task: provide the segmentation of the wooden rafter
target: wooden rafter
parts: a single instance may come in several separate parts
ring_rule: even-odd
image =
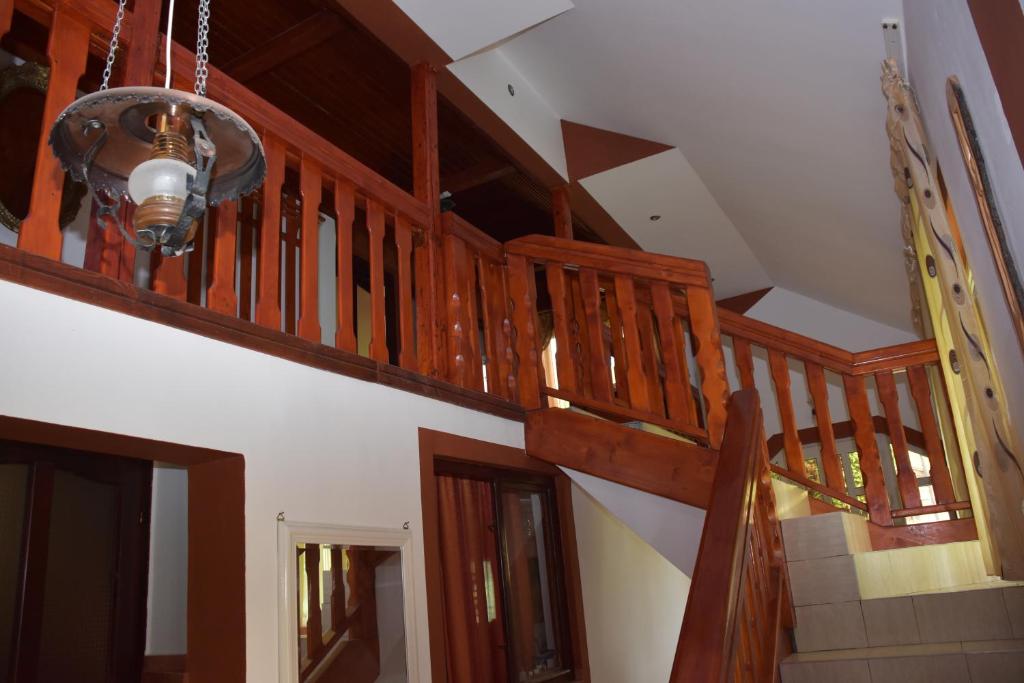
[[[336,13],[324,10],[286,29],[265,43],[224,64],[223,71],[239,82],[246,82],[300,55],[332,37],[342,29],[342,22]]]

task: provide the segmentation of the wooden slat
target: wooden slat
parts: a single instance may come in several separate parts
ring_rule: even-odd
[[[591,347],[589,339],[589,329],[586,324],[586,314],[582,297],[581,285],[578,272],[570,270],[567,274],[568,284],[568,300],[573,323],[570,328],[571,350],[577,384],[585,395],[592,395],[591,365],[587,356]]]
[[[500,282],[496,282],[493,276],[493,264],[483,258],[478,258],[475,262],[480,290],[480,308],[482,319],[484,347],[483,352],[486,356],[487,392],[504,397],[507,387],[501,378],[500,363],[502,336],[500,328],[496,326],[496,318],[501,318],[500,305]]]
[[[257,269],[256,322],[260,325],[276,330],[281,330],[280,286],[281,282],[281,234],[282,230],[281,189],[284,181],[285,165],[285,152],[283,142],[272,134],[264,133],[263,142],[267,165],[266,177],[263,187],[259,247]]]
[[[585,409],[611,421],[619,422],[628,421],[641,421],[673,431],[691,438],[702,443],[707,443],[707,431],[687,421],[671,420],[649,412],[636,410],[616,402],[611,404],[601,402],[584,395],[546,387],[541,391],[544,395],[563,400],[575,406]]]
[[[83,268],[106,275],[124,282],[134,283],[136,252],[134,247],[126,241],[112,221],[108,219],[102,223],[96,217],[96,205],[94,202],[90,208],[90,222]],[[129,202],[121,202],[120,219],[125,226],[130,225],[134,214],[134,205]]]
[[[592,394],[596,400],[611,403],[613,399],[611,377],[609,365],[609,351],[604,341],[605,331],[601,310],[601,294],[596,270],[582,267],[579,271],[579,280],[589,347],[587,354],[590,370]]]
[[[755,388],[753,360],[750,342],[744,338],[733,336],[733,353],[741,385],[743,389]]]
[[[782,477],[810,490],[815,491],[825,496],[834,498],[854,508],[867,512],[868,508],[867,504],[841,490],[835,489],[815,481],[803,475],[790,471],[783,467],[771,464],[771,470]]]
[[[185,257],[165,256],[156,251],[151,255],[152,289],[156,292],[183,301],[187,299],[187,285],[185,273]]]
[[[371,338],[369,348],[370,357],[379,362],[389,363],[386,331],[387,326],[384,269],[384,241],[386,228],[384,208],[374,200],[367,200],[366,219],[369,241],[371,317]]]
[[[417,366],[413,308],[412,249],[412,228],[407,218],[398,215],[395,222],[395,232],[396,254],[398,262],[397,274],[398,286],[399,324],[399,362],[401,367],[414,371]]]
[[[223,65],[223,70],[240,82],[247,82],[329,39],[339,31],[342,24],[338,15],[328,10],[323,10],[291,26],[254,48]]]
[[[681,324],[677,326],[670,292],[667,284],[659,282],[651,284],[651,293],[661,341],[662,359],[665,369],[666,400],[669,418],[688,421],[694,420],[695,414],[686,365],[686,342]]]
[[[235,271],[236,253],[237,209],[235,201],[224,201],[217,208],[211,239],[210,285],[207,291],[207,306],[212,310],[235,316],[237,311],[237,298],[235,290]]]
[[[911,465],[907,441],[905,436],[896,385],[892,372],[888,370],[875,373],[876,385],[889,427],[889,435],[896,464],[897,481],[904,509],[921,507],[921,499],[915,475]]]
[[[250,194],[240,199],[241,208],[239,246],[239,318],[246,320],[252,320],[253,312],[253,261],[257,224],[256,212],[257,206],[254,195]]]
[[[781,425],[783,429],[786,460],[788,469],[801,475],[805,473],[803,454],[799,438],[795,412],[792,400],[791,385],[787,358],[782,352],[769,348],[769,365],[777,399]]]
[[[161,42],[160,25],[162,0],[136,0],[133,7],[132,18],[133,28],[132,39],[127,46],[123,84],[129,86],[149,86],[153,84],[157,58],[157,52]]]
[[[647,379],[644,373],[643,355],[640,339],[634,283],[631,276],[616,274],[614,279],[616,295],[623,332],[626,372],[628,379],[629,403],[633,409],[646,412],[651,410]]]
[[[708,432],[711,446],[716,449],[720,444],[725,425],[726,409],[729,393],[716,308],[711,290],[700,287],[687,288],[687,300],[690,319],[691,332],[694,342],[696,363],[701,373],[701,392],[704,398],[704,405],[706,413],[706,428]]]
[[[319,209],[322,193],[322,178],[319,166],[307,156],[302,157],[300,171],[301,213],[301,225],[299,315],[297,328],[298,336],[307,340],[317,342],[321,341],[321,329],[319,321],[319,282]]]
[[[331,598],[331,614],[332,628],[338,636],[347,629],[347,613],[345,584],[343,570],[343,550],[341,545],[332,545],[330,551],[332,571],[331,576],[332,589]]]
[[[337,325],[335,343],[337,348],[353,352],[357,351],[357,340],[355,330],[355,309],[353,275],[353,227],[355,216],[355,188],[347,181],[337,180],[334,185],[334,192],[337,251]]]
[[[415,295],[417,338],[417,357],[419,373],[426,376],[447,377],[447,360],[443,321],[441,314],[442,308],[438,305],[437,282],[443,282],[443,273],[437,272],[441,265],[441,251],[436,248],[437,237],[428,230],[424,230],[414,247]]]
[[[466,333],[469,352],[467,360],[468,364],[468,386],[479,391],[483,391],[482,353],[480,346],[480,323],[477,281],[476,255],[468,248],[463,251],[464,264],[461,269],[465,276],[463,291],[466,295],[465,319],[467,324]]]
[[[554,336],[557,343],[556,363],[559,388],[573,392],[579,391],[572,351],[573,342],[570,330],[571,322],[571,309],[567,298],[568,294],[565,271],[560,264],[548,263],[546,270],[548,289],[552,304],[554,331]]]
[[[513,318],[515,329],[515,343],[518,366],[516,381],[518,393],[518,402],[527,410],[541,407],[539,367],[539,348],[535,285],[532,265],[522,256],[508,255],[509,293],[513,309]]]
[[[13,16],[14,4],[14,0],[0,0],[0,37],[3,37],[9,30]]]
[[[828,398],[828,389],[823,368],[819,365],[809,361],[804,363],[808,386],[813,402],[814,410],[820,441],[820,455],[823,467],[826,485],[839,490],[846,490],[842,467],[836,448],[835,437],[833,431],[832,420]]]
[[[936,502],[945,503],[956,501],[942,440],[934,413],[930,387],[926,368],[922,366],[913,366],[907,369],[907,377],[919,420],[930,465],[930,475]]]
[[[637,311],[638,325],[642,348],[644,373],[647,380],[650,408],[654,414],[664,417],[666,415],[664,398],[660,374],[660,368],[652,312],[648,305],[644,304],[639,306]]]
[[[446,312],[448,327],[447,333],[449,381],[460,386],[467,386],[470,375],[468,364],[469,346],[468,339],[469,327],[465,288],[466,284],[466,245],[458,236],[448,234],[444,239],[445,286],[447,307]]]
[[[872,522],[883,525],[889,525],[892,521],[891,509],[880,461],[864,376],[860,375],[854,376],[844,375],[843,380],[849,413],[855,427],[855,439],[859,456],[859,462],[864,481],[869,515]]]
[[[614,286],[610,286],[606,291],[606,306],[609,319],[611,334],[611,347],[614,360],[615,390],[614,402],[628,405],[629,387],[625,346],[622,331],[622,322],[617,298]]]
[[[900,518],[943,513],[971,509],[972,505],[969,501],[961,501],[948,503],[929,505],[925,505],[914,507],[906,507],[902,509],[893,511],[893,518]]]
[[[60,259],[63,236],[58,222],[65,173],[48,145],[49,128],[66,106],[75,99],[79,77],[84,73],[90,36],[89,28],[72,15],[66,6],[58,5],[54,12],[47,49],[50,62],[50,78],[41,119],[42,125],[37,150],[28,215],[22,222],[18,239],[18,248],[56,260]]]
[[[187,302],[200,306],[202,293],[205,289],[204,274],[204,265],[206,253],[205,241],[208,230],[206,223],[213,220],[213,211],[209,210],[201,221],[194,240],[194,249],[187,257],[187,277],[186,292]]]
[[[297,256],[299,252],[301,239],[300,231],[301,221],[301,209],[295,196],[289,193],[284,195],[282,209],[284,228],[282,235],[282,245],[284,265],[284,270],[282,278],[282,288],[284,292],[284,328],[287,333],[296,334],[297,308],[297,283],[298,279]]]

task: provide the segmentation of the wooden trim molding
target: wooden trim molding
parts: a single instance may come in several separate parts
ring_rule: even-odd
[[[1018,0],[968,0],[968,5],[1012,135],[1020,158],[1024,163],[1024,81],[1020,76],[1021,56],[1021,46],[1024,42],[1024,12]]]
[[[186,669],[190,683],[244,683],[246,670],[244,467],[244,457],[239,454],[0,415],[0,439],[176,464],[188,468],[188,588]]]
[[[439,460],[487,467],[552,478],[555,485],[557,512],[561,529],[562,557],[575,679],[576,683],[589,683],[590,677],[581,585],[572,509],[570,480],[558,468],[528,456],[525,450],[428,429],[419,428],[421,497],[428,619],[431,681],[447,681],[443,587],[437,494],[435,479],[435,465]]]
[[[512,420],[523,421],[526,415],[520,406],[485,393],[461,387],[402,368],[362,357],[355,353],[326,346],[143,289],[130,284],[0,244],[0,279],[190,332],[326,371],[388,386]]]

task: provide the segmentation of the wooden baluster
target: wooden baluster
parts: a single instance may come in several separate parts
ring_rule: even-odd
[[[467,337],[470,333],[469,316],[466,303],[467,297],[465,290],[467,277],[466,268],[466,244],[454,235],[448,234],[444,239],[445,286],[446,292],[448,331],[447,335],[448,353],[449,381],[460,386],[466,386],[470,377],[468,365],[469,346]]]
[[[447,353],[438,353],[436,349],[447,349],[443,326],[439,325],[440,307],[436,304],[438,300],[437,285],[445,280],[434,271],[442,267],[441,250],[436,248],[434,235],[426,229],[420,233],[414,247],[415,290],[417,353],[418,367],[421,375],[447,377]]]
[[[686,353],[686,342],[681,324],[677,325],[673,307],[671,293],[667,284],[661,281],[651,284],[651,293],[661,341],[662,359],[665,369],[665,386],[669,418],[696,426],[694,406],[689,384]]]
[[[910,461],[908,446],[899,407],[899,401],[894,377],[891,371],[886,370],[875,373],[876,384],[888,425],[890,439],[896,464],[898,486],[904,508],[921,507],[921,499],[916,477]]]
[[[579,391],[572,352],[572,336],[570,330],[570,305],[568,301],[568,294],[565,271],[562,265],[558,263],[548,263],[546,269],[547,282],[552,305],[554,328],[554,335],[557,343],[556,362],[558,382],[561,390],[575,393]]]
[[[162,0],[135,0],[132,13],[131,40],[127,47],[123,83],[128,86],[153,86],[158,52],[161,42],[160,24]]]
[[[235,276],[237,217],[236,201],[224,201],[217,207],[216,218],[210,246],[212,260],[210,268],[210,283],[207,293],[207,307],[215,311],[233,316],[237,314],[237,298],[235,290]]]
[[[482,258],[478,260],[483,306],[488,376],[488,392],[504,398],[512,398],[512,393],[509,381],[512,357],[509,338],[506,329],[509,316],[503,278],[503,270],[500,265]]]
[[[465,261],[462,269],[466,276],[464,287],[466,298],[465,318],[467,325],[466,332],[469,352],[467,357],[468,369],[467,377],[470,387],[483,392],[483,381],[482,358],[480,343],[480,323],[477,279],[476,254],[467,248],[462,254]]]
[[[809,390],[812,397],[819,437],[821,458],[825,477],[825,484],[829,487],[843,492],[847,491],[839,456],[837,452],[828,397],[828,389],[822,365],[805,360],[804,364]]]
[[[726,408],[729,392],[715,303],[710,289],[699,287],[689,287],[687,291],[687,301],[690,317],[691,332],[694,345],[696,362],[701,374],[701,387],[706,415],[706,428],[708,433],[710,446],[717,449],[720,445],[725,424]]]
[[[665,404],[661,382],[658,354],[655,335],[653,318],[650,307],[645,304],[639,307],[637,312],[638,320],[638,329],[641,341],[644,373],[647,380],[650,410],[655,414],[661,417],[665,417]]]
[[[96,215],[96,206],[95,201],[90,209],[90,222],[87,238],[83,268],[90,271],[97,272],[122,281],[132,283],[134,279],[136,254],[135,247],[126,241],[112,219],[106,218],[101,224]],[[120,219],[123,225],[130,227],[135,208],[130,202],[122,201],[120,211]]]
[[[401,367],[411,370],[417,369],[416,344],[414,334],[412,265],[412,228],[407,218],[398,214],[395,221],[395,239],[398,264],[397,275],[398,283],[399,325],[399,362]]]
[[[579,272],[580,289],[589,344],[588,359],[590,365],[591,385],[594,399],[611,403],[613,399],[609,359],[609,351],[604,341],[605,329],[601,312],[601,295],[598,277],[595,270],[588,268],[581,268]]]
[[[742,389],[755,388],[754,371],[752,353],[749,340],[733,336],[733,352]]]
[[[256,204],[255,197],[251,194],[240,199],[241,208],[239,248],[239,317],[244,320],[252,320],[253,288],[253,260],[256,223]]]
[[[611,345],[615,363],[614,369],[615,375],[615,402],[628,406],[629,402],[629,381],[627,369],[628,365],[626,357],[625,345],[622,332],[622,322],[617,297],[614,286],[606,289],[606,305],[608,313],[611,332]]]
[[[783,431],[787,469],[801,476],[806,476],[803,454],[792,399],[788,363],[784,353],[774,349],[769,349],[769,364],[778,404],[781,424]]]
[[[338,321],[335,342],[337,348],[352,352],[357,352],[357,340],[355,330],[355,314],[353,276],[353,226],[355,218],[355,187],[347,181],[339,179],[334,184],[335,217],[337,238],[337,317]]]
[[[256,323],[277,331],[281,329],[281,276],[282,190],[285,172],[285,152],[283,142],[274,135],[264,132],[263,141],[267,164],[266,178],[263,185],[258,259],[257,268]]]
[[[499,339],[500,331],[494,327],[495,307],[494,295],[492,288],[494,284],[490,269],[491,264],[482,257],[476,260],[477,276],[480,289],[480,308],[483,320],[483,335],[484,347],[483,352],[486,356],[487,385],[486,390],[490,393],[500,396],[505,396],[499,375]]]
[[[642,411],[651,411],[650,396],[644,371],[644,362],[639,330],[634,284],[631,276],[616,274],[614,280],[619,312],[623,327],[626,373],[628,377],[630,407]]]
[[[208,230],[207,223],[213,221],[214,210],[209,210],[206,215],[200,219],[200,224],[194,239],[194,247],[187,257],[187,271],[186,298],[188,302],[197,305],[201,305],[202,292],[205,288],[203,267],[206,253],[205,241]]]
[[[314,660],[323,647],[321,602],[320,591],[320,545],[308,542],[305,546],[305,565],[307,584],[307,657]]]
[[[850,417],[853,421],[861,471],[864,480],[869,516],[872,522],[886,526],[892,523],[891,509],[885,483],[875,436],[875,432],[864,377],[857,375],[844,375],[843,380]]]
[[[300,232],[301,210],[297,197],[290,193],[284,199],[283,211],[285,228],[282,235],[284,255],[284,326],[286,333],[295,334],[297,317],[297,255],[301,247],[301,236]]]
[[[577,383],[580,388],[580,393],[588,397],[593,397],[591,365],[587,356],[592,348],[589,341],[589,331],[585,323],[586,315],[583,303],[581,285],[578,272],[567,272],[569,288],[569,300],[572,306],[571,311],[573,321],[570,327],[571,351],[573,357]]]
[[[371,317],[371,338],[369,346],[369,356],[380,363],[389,363],[390,359],[386,335],[387,325],[384,271],[384,241],[386,229],[386,216],[383,207],[376,201],[367,199],[366,219],[369,242]]]
[[[182,301],[187,300],[187,283],[185,273],[185,257],[165,256],[155,249],[151,256],[152,270],[152,291]]]
[[[513,318],[515,326],[515,346],[518,359],[517,379],[519,402],[526,409],[541,408],[539,348],[535,284],[532,264],[523,256],[508,255],[508,273],[509,293],[513,308]]]
[[[930,476],[937,504],[956,501],[943,445],[932,404],[930,387],[926,368],[922,366],[912,366],[907,369],[907,377],[921,427],[930,464]]]
[[[304,155],[300,167],[301,221],[300,277],[298,336],[304,339],[319,343],[321,339],[321,328],[319,322],[318,290],[319,252],[319,208],[322,196],[322,180],[320,168],[316,163]]]
[[[341,545],[332,545],[330,549],[331,563],[331,583],[332,587],[331,602],[331,614],[332,630],[337,634],[342,634],[347,628],[347,615],[343,561],[343,550]]]
[[[56,260],[60,259],[63,236],[58,222],[65,174],[50,148],[48,140],[50,127],[67,105],[75,99],[79,77],[84,73],[90,37],[89,27],[77,20],[66,5],[56,4],[47,47],[50,64],[50,78],[41,119],[42,125],[37,150],[28,215],[21,224],[18,240],[18,248]]]

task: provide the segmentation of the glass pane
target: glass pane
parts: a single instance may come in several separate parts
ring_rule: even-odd
[[[338,682],[372,680],[398,683],[407,679],[405,649],[404,603],[400,552],[398,548],[306,543],[296,545],[298,632],[298,668],[301,681],[329,680]]]
[[[554,618],[553,570],[555,561],[548,551],[552,540],[546,538],[550,528],[546,496],[543,492],[510,490],[506,488],[501,492],[502,520],[506,559],[513,662],[517,681],[544,681],[565,670],[557,639],[558,626]]]
[[[5,539],[0,549],[0,671],[5,673],[9,670],[11,649],[13,642],[13,624],[18,592],[24,520],[28,481],[28,466],[19,464],[0,464],[0,539]]]

